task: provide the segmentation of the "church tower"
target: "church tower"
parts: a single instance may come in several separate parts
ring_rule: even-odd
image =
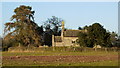
[[[64,34],[63,36],[64,32],[64,22],[63,20],[61,24],[62,24],[61,36],[62,40],[63,41]]]

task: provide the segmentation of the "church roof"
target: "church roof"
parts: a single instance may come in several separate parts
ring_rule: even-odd
[[[64,37],[78,37],[78,33],[82,31],[80,30],[65,30],[64,33]]]
[[[64,36],[65,37],[78,37],[79,32],[86,32],[83,30],[64,30],[64,34],[63,32]],[[61,36],[54,36],[54,41],[57,42],[62,42],[62,40]]]

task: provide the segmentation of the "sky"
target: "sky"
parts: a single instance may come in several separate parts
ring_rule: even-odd
[[[62,18],[65,22],[65,27],[69,29],[78,29],[79,25],[80,27],[84,27],[86,25],[92,25],[92,24],[97,22],[101,24],[106,29],[110,31],[110,32],[115,31],[117,34],[118,30],[118,2],[2,2],[2,27],[0,24],[0,29],[4,29],[4,25],[6,22],[10,22],[10,20],[11,16],[15,13],[13,12],[15,8],[20,6],[21,5],[31,6],[35,12],[34,18],[35,16],[35,21],[39,26],[44,24],[42,23],[44,22],[48,19],[46,18],[51,18],[53,16],[57,16],[55,17]],[[0,35],[2,35],[2,30],[0,30]],[[0,4],[1,6],[1,2]]]

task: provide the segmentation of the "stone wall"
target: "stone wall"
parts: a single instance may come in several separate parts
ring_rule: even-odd
[[[78,37],[64,37],[64,41],[65,40],[69,39],[68,40],[76,41],[77,38],[78,40]]]
[[[52,46],[80,46],[78,45],[77,45],[75,41],[77,41],[75,40],[79,38],[77,37],[63,37],[63,41],[61,42],[55,42],[54,38],[55,39],[54,37],[56,36],[52,36],[52,40],[53,38],[52,42]]]
[[[64,37],[63,40],[63,42],[55,42],[56,44],[56,46],[80,46],[75,43],[72,43],[76,41],[77,38],[78,40],[78,37]]]
[[[54,45],[57,46],[63,46],[65,45],[61,42],[55,42]]]

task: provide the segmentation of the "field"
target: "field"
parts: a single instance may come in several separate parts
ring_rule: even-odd
[[[3,66],[118,66],[118,52],[110,52],[112,51],[108,52],[102,51],[103,52],[98,51],[88,52],[67,52],[51,51],[42,51],[40,52],[2,52],[3,60]]]

